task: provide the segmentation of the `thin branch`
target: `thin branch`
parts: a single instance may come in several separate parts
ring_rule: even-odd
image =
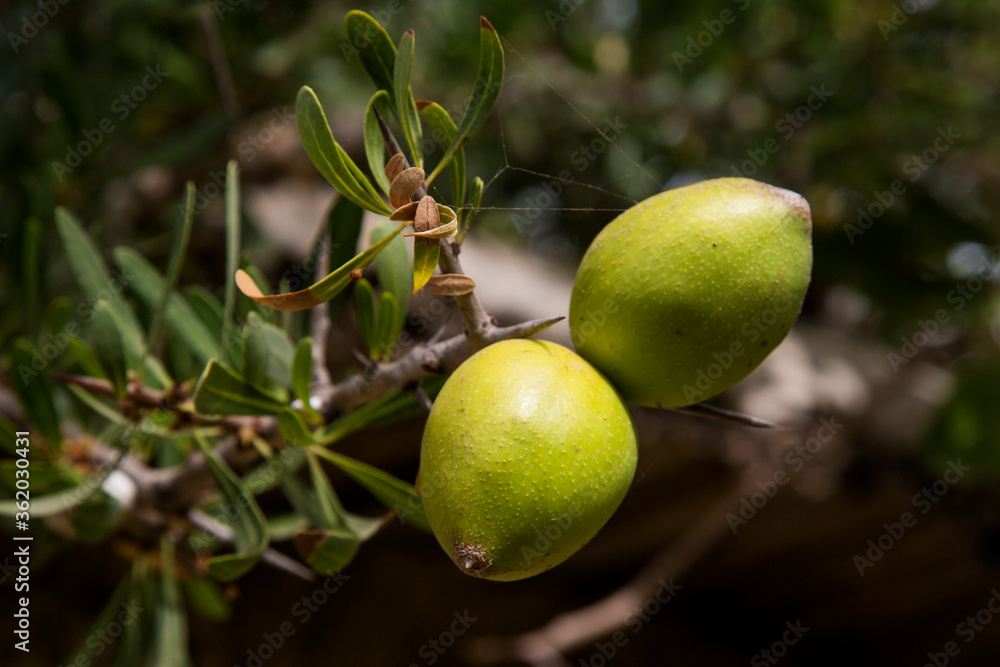
[[[454,297],[462,318],[466,336],[471,347],[476,351],[487,345],[487,334],[490,327],[494,326],[493,321],[474,292]],[[443,273],[466,275],[458,258],[458,249],[449,238],[441,241],[441,250],[439,258],[439,265]],[[381,133],[386,144],[393,154],[404,154],[398,142],[381,116],[375,111]],[[417,193],[418,198],[427,194],[425,185],[421,185]],[[404,167],[410,167],[407,160]]]
[[[501,340],[527,337],[539,332],[564,318],[554,317],[530,321],[507,327],[500,327],[490,324],[481,339],[481,345],[474,345],[466,334],[459,334],[432,345],[421,345],[413,348],[405,355],[393,361],[375,366],[364,373],[355,375],[338,384],[320,389],[316,394],[321,404],[319,411],[329,418],[370,401],[387,391],[417,382],[429,376],[449,373],[481,347]]]
[[[714,405],[705,403],[699,403],[693,405],[670,409],[674,411],[723,422],[756,428],[778,430],[784,430],[788,428],[763,419],[724,409]]]

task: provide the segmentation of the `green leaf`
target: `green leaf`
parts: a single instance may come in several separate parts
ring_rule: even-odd
[[[223,622],[230,618],[232,611],[231,605],[216,581],[206,577],[196,577],[182,580],[185,596],[195,613],[205,619],[214,622]]]
[[[407,29],[401,39],[394,64],[393,79],[393,96],[395,104],[396,114],[401,126],[405,140],[411,152],[413,166],[422,168],[423,162],[421,147],[422,137],[420,121],[409,84],[415,44],[413,29]]]
[[[387,32],[374,18],[362,11],[355,10],[348,13],[345,18],[345,29],[348,41],[355,45],[363,66],[376,87],[391,94],[393,90],[393,75],[395,67],[396,50]]]
[[[375,358],[377,354],[376,345],[376,321],[375,308],[376,300],[373,288],[367,280],[362,278],[355,285],[353,298],[355,315],[359,333],[371,358]]]
[[[338,197],[330,211],[328,218],[329,242],[327,267],[338,267],[347,263],[355,256],[362,227],[364,213],[363,209],[345,197]],[[328,312],[332,317],[340,301],[341,295],[336,295],[328,301]]]
[[[388,508],[392,510],[404,521],[430,532],[430,526],[423,508],[422,499],[413,486],[402,481],[374,467],[329,450],[317,447],[313,451],[337,466],[367,490]]]
[[[96,490],[100,488],[104,481],[117,467],[123,457],[119,456],[115,461],[82,481],[77,485],[59,492],[38,497],[32,497],[31,502],[31,516],[37,518],[42,518],[54,516],[69,511],[86,501]],[[0,501],[0,516],[13,516],[18,510],[14,500]]]
[[[167,271],[167,279],[162,282],[149,331],[150,348],[157,351],[162,341],[164,315],[171,316],[168,307],[168,303],[174,300],[173,290],[176,285],[185,256],[190,236],[193,221],[196,190],[194,181],[188,181],[186,191],[186,201],[183,215],[180,221],[172,249]],[[214,355],[211,354],[201,360],[205,362]]]
[[[312,88],[305,86],[298,93],[296,105],[296,120],[301,141],[312,162],[330,183],[343,195],[362,207],[375,213],[388,216],[392,212],[370,182],[334,138],[324,112]]]
[[[458,125],[456,136],[446,150],[441,160],[426,180],[428,187],[440,173],[456,157],[458,149],[467,138],[475,135],[492,110],[499,96],[504,76],[504,59],[503,50],[498,36],[494,28],[485,17],[481,17],[480,63],[475,84],[468,108],[462,120]]]
[[[244,378],[228,368],[214,358],[209,363],[196,386],[194,394],[194,406],[199,413],[207,415],[278,415],[287,408],[286,404],[275,397],[247,383]]]
[[[27,339],[17,339],[10,345],[11,365],[11,374],[15,388],[28,419],[39,431],[55,452],[61,451],[62,443],[60,429],[60,419],[53,400],[53,388],[49,377],[44,373],[47,363]]]
[[[224,581],[229,581],[242,575],[255,564],[268,543],[268,538],[263,514],[252,495],[247,492],[239,478],[202,437],[196,437],[195,440],[205,457],[225,501],[227,509],[226,516],[231,518],[233,531],[235,535],[236,553],[212,558],[208,564],[209,573]]]
[[[319,574],[330,575],[335,573],[342,569],[351,562],[359,550],[361,542],[353,533],[342,529],[315,529],[298,531],[293,539],[293,543],[300,555],[311,568]]]
[[[291,384],[290,370],[294,351],[285,331],[274,325],[263,321],[257,313],[250,312],[246,326],[243,371],[243,377],[251,385],[265,387],[270,383],[287,389]]]
[[[384,249],[388,246],[406,225],[396,228],[393,232],[347,262],[322,280],[303,290],[278,295],[264,295],[249,275],[242,270],[237,272],[237,283],[244,294],[258,303],[279,310],[300,310],[312,307],[320,303],[327,301],[344,289],[351,281],[351,272],[355,269],[363,269]]]
[[[431,128],[435,138],[440,137],[442,148],[453,145],[458,129],[453,120],[444,108],[435,102],[419,101],[416,105],[424,119]],[[464,206],[466,173],[466,165],[464,147],[459,146],[449,167],[451,177],[452,197],[452,202],[455,207]]]
[[[98,302],[94,311],[94,319],[92,325],[92,332],[94,348],[98,359],[107,376],[113,384],[117,398],[123,398],[126,392],[127,374],[127,365],[120,330],[121,324],[113,310],[104,302]]]
[[[235,326],[234,318],[236,305],[235,276],[239,266],[241,239],[240,186],[238,164],[234,159],[227,164],[226,179],[226,264],[225,291],[223,311],[223,332],[220,357],[226,358]]]
[[[395,297],[397,309],[387,340],[389,344],[396,340],[405,325],[411,291],[411,269],[409,255],[404,238],[400,237],[391,242],[387,248],[379,255],[375,263],[380,288],[383,294],[390,293]],[[385,219],[376,224],[371,233],[371,244],[377,244],[396,231],[394,224]]]
[[[348,512],[343,506],[316,455],[322,455],[325,450],[318,448],[309,448],[307,454],[311,476],[322,521],[319,526],[323,528],[335,530],[345,530],[361,541],[369,540],[384,524],[384,520],[379,517],[365,517]]]
[[[170,289],[163,307],[165,325],[191,350],[202,364],[207,363],[209,359],[220,356],[220,346],[217,338],[196,314],[195,310],[177,293]],[[168,283],[152,264],[134,249],[126,247],[117,247],[114,252],[115,261],[123,273],[133,276],[130,287],[148,308],[158,308]],[[153,340],[153,328],[149,339]]]
[[[390,99],[390,94],[386,91],[380,90],[375,93],[369,102],[365,112],[364,127],[364,139],[367,159],[372,176],[384,193],[388,196],[390,184],[385,174],[385,143],[376,114],[376,108],[384,120],[386,107]]]
[[[90,665],[96,657],[95,653],[99,647],[103,651],[108,647],[104,642],[93,641],[94,637],[106,636],[108,628],[112,625],[123,612],[137,611],[140,605],[136,604],[136,600],[130,595],[133,574],[122,578],[115,588],[111,596],[90,627],[90,631],[73,652],[60,664],[71,665]],[[124,617],[134,622],[136,618],[130,614]]]
[[[385,292],[380,296],[378,320],[375,338],[375,348],[378,358],[383,361],[388,360],[395,342],[393,331],[394,322],[398,311],[397,301],[392,293]]]
[[[459,231],[455,243],[459,245],[463,242],[471,224],[471,221],[480,206],[484,188],[484,184],[481,178],[477,176],[473,180],[469,206],[462,208],[459,212]]]
[[[292,366],[292,387],[293,395],[301,401],[306,407],[310,407],[310,390],[312,379],[313,356],[312,358],[313,341],[311,337],[301,338],[295,348]]]
[[[71,337],[67,342],[67,348],[74,359],[86,375],[94,377],[105,378],[104,370],[101,366],[96,353],[90,345],[78,337]]]
[[[330,445],[357,431],[385,426],[415,416],[426,413],[425,407],[413,394],[397,390],[392,390],[355,410],[339,418],[317,434],[317,441],[324,446]],[[433,399],[444,384],[445,378],[434,376],[423,381],[422,386],[427,396]]]
[[[134,312],[122,295],[122,290],[134,277],[117,273],[113,278],[108,272],[101,256],[93,242],[80,225],[66,209],[59,207],[56,211],[56,223],[66,251],[66,258],[78,282],[88,298],[76,311],[87,320],[92,319],[95,304],[101,300],[110,305],[122,327],[120,333],[130,360],[143,360],[140,377],[153,388],[166,389],[171,383],[169,376],[157,360],[145,357],[145,344],[141,327]]]
[[[156,607],[156,620],[152,663],[160,667],[184,667],[189,664],[187,634],[187,620],[175,570],[174,544],[169,537],[161,538],[159,603]]]
[[[426,284],[436,269],[440,255],[440,241],[416,238],[414,244],[413,277],[413,296]]]
[[[221,342],[223,334],[224,305],[208,290],[199,284],[185,288],[184,295],[193,312],[196,313],[199,321],[211,335],[217,346]]]
[[[278,414],[279,428],[280,432],[285,440],[296,446],[307,446],[315,443],[315,439],[312,433],[308,429],[301,414],[293,409],[289,408]]]
[[[38,334],[40,323],[40,311],[42,302],[39,285],[41,274],[41,266],[44,242],[42,224],[38,219],[32,218],[27,221],[24,230],[22,255],[23,259],[23,302],[25,306],[25,332],[32,337]]]

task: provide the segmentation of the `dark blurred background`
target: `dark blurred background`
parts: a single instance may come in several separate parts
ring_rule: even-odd
[[[623,208],[661,190],[712,177],[743,175],[801,192],[811,204],[814,223],[815,275],[799,326],[757,373],[720,399],[719,404],[783,423],[787,431],[758,431],[666,412],[636,410],[641,446],[637,481],[621,509],[593,543],[555,571],[523,582],[496,585],[459,575],[428,535],[399,524],[364,546],[340,590],[305,621],[292,610],[315,586],[262,566],[226,590],[232,611],[210,620],[192,616],[191,651],[196,665],[247,665],[265,636],[290,620],[296,630],[264,665],[460,665],[491,654],[482,637],[524,633],[618,589],[660,556],[682,562],[673,548],[682,545],[690,561],[662,574],[684,588],[639,626],[625,625],[623,646],[589,643],[567,655],[571,665],[724,664],[997,664],[1000,648],[1000,571],[1000,2],[979,0],[850,2],[570,0],[530,3],[395,0],[390,3],[113,0],[45,3],[15,2],[3,9],[0,78],[0,344],[33,329],[26,301],[78,294],[54,228],[53,207],[62,204],[78,214],[102,248],[130,245],[164,267],[186,180],[197,182],[199,215],[181,282],[217,290],[224,282],[222,176],[227,160],[238,160],[243,178],[245,251],[276,280],[289,264],[301,260],[333,194],[301,149],[291,113],[299,86],[313,86],[342,145],[364,165],[360,123],[372,88],[344,35],[343,14],[358,7],[380,19],[395,40],[409,27],[416,32],[414,95],[460,110],[476,76],[479,14],[487,16],[503,39],[508,70],[498,109],[467,149],[470,173],[488,182],[464,267],[481,285],[484,305],[502,319],[565,314],[575,264],[594,235]],[[81,640],[129,564],[129,550],[111,541],[97,545],[49,543],[32,573],[35,628],[30,656],[0,648],[17,665],[59,665]],[[342,450],[409,480],[416,473],[420,419],[352,438]],[[21,286],[23,229],[32,218],[44,225],[46,249],[39,294]],[[378,510],[348,479],[334,478],[347,504],[360,512]],[[756,492],[772,495],[741,524],[728,517]],[[785,484],[773,484],[773,464],[803,446]],[[465,613],[476,620],[450,646],[449,627]],[[794,644],[779,645],[795,624],[808,628]],[[338,340],[353,341],[353,321],[346,314]],[[894,526],[908,510],[916,519],[901,535]],[[13,595],[7,569],[3,573],[4,610]],[[691,533],[712,535],[692,552]]]

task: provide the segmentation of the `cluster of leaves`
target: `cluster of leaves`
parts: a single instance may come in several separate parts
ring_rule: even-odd
[[[33,528],[46,518],[65,536],[96,542],[123,528],[141,482],[120,469],[127,456],[156,471],[180,470],[198,459],[210,470],[218,492],[189,506],[166,509],[187,519],[184,531],[169,530],[149,556],[141,556],[106,608],[113,615],[124,599],[139,600],[157,613],[135,627],[118,659],[136,665],[139,655],[164,657],[157,664],[181,664],[164,656],[185,646],[184,607],[176,570],[189,572],[183,577],[190,601],[215,618],[226,605],[215,583],[236,580],[260,561],[273,541],[290,540],[312,571],[325,576],[342,569],[393,514],[409,524],[429,531],[420,496],[411,484],[330,449],[349,434],[401,420],[425,410],[422,398],[435,396],[444,380],[427,378],[415,393],[394,389],[346,414],[328,420],[315,409],[312,398],[320,369],[316,369],[309,308],[335,299],[352,283],[357,319],[371,359],[384,362],[394,354],[410,296],[433,277],[443,239],[465,233],[483,189],[479,178],[467,189],[463,143],[477,131],[496,102],[503,74],[503,54],[495,31],[482,19],[480,72],[467,111],[457,125],[439,104],[415,100],[408,84],[414,46],[413,31],[405,32],[397,49],[383,28],[367,14],[352,11],[347,18],[348,34],[357,28],[372,38],[359,54],[378,90],[367,106],[364,132],[371,182],[336,141],[314,91],[303,87],[295,108],[300,137],[313,163],[341,193],[313,247],[314,266],[338,267],[302,291],[272,295],[264,275],[241,256],[240,188],[236,162],[228,164],[226,183],[226,284],[221,298],[200,286],[176,287],[195,219],[195,189],[191,183],[165,274],[130,247],[115,248],[112,270],[82,225],[66,208],[56,209],[56,223],[71,269],[86,299],[77,306],[64,297],[51,305],[39,340],[17,339],[11,344],[11,375],[27,421],[40,437],[31,451]],[[345,510],[322,463],[341,469],[389,510],[376,518]],[[74,374],[49,375],[44,344],[56,339],[72,355]],[[447,169],[450,173],[452,199],[460,213],[426,195],[426,188]],[[434,169],[426,178],[422,120],[444,148]],[[266,516],[256,498],[278,487],[287,499],[287,513]],[[367,248],[355,255],[364,209],[389,218],[376,225]],[[239,475],[224,453],[234,448],[255,450],[257,463]],[[394,116],[410,156],[396,151],[385,165],[386,151],[398,147],[383,118]],[[92,436],[65,438],[61,427],[72,410]],[[0,461],[0,483],[15,489],[15,462]],[[375,259],[380,295],[359,273]],[[412,267],[401,231],[412,223],[415,246]],[[37,225],[27,236],[29,259],[41,252]],[[3,443],[14,443],[14,425],[0,418]],[[1,500],[0,515],[11,518],[18,509],[13,500]],[[461,280],[442,282],[444,293],[462,293]],[[237,287],[252,298],[240,299]]]

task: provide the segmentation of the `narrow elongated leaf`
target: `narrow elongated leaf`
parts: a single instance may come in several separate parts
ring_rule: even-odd
[[[94,348],[98,359],[107,376],[113,384],[117,396],[121,398],[125,396],[127,375],[127,365],[120,330],[121,325],[114,311],[104,302],[98,302],[95,307],[92,331]]]
[[[217,578],[228,581],[240,576],[256,563],[261,552],[267,547],[268,541],[263,514],[252,495],[246,491],[241,480],[215,452],[201,436],[194,439],[203,453],[225,501],[227,509],[226,516],[231,518],[235,539],[236,553],[212,558],[208,564],[209,572]]]
[[[352,532],[341,529],[312,529],[298,531],[293,538],[293,544],[300,555],[313,570],[322,575],[331,575],[341,570],[353,560],[360,547],[361,541]]]
[[[221,349],[217,338],[208,327],[204,325],[194,310],[183,297],[171,289],[163,305],[164,323],[191,351],[202,364],[207,363],[209,359],[219,356]],[[123,272],[134,277],[129,286],[139,298],[150,308],[157,308],[168,283],[152,264],[134,249],[126,247],[117,247],[114,252],[115,262]]]
[[[328,249],[328,267],[338,267],[347,263],[355,256],[360,236],[364,214],[364,209],[343,196],[337,198],[328,215],[329,244]],[[328,311],[332,318],[343,294],[337,294],[328,301]]]
[[[391,292],[383,292],[380,298],[375,339],[375,355],[381,360],[387,360],[391,353],[395,338],[393,330],[394,324],[397,317],[398,308],[396,299]]]
[[[326,117],[317,97],[311,88],[304,86],[298,93],[296,105],[296,120],[301,141],[311,160],[328,181],[344,196],[349,198],[360,206],[375,213],[387,216],[392,212],[365,176],[334,138]]]
[[[393,390],[339,418],[317,434],[317,439],[320,444],[328,446],[351,434],[361,430],[385,426],[426,412],[424,405],[411,393]],[[433,400],[444,383],[444,378],[435,376],[423,380],[422,386],[424,393]]]
[[[341,469],[367,490],[388,508],[396,512],[401,519],[430,532],[430,526],[423,508],[422,499],[413,486],[402,481],[374,467],[324,448],[317,447],[312,450]]]
[[[396,298],[396,311],[390,327],[386,332],[385,341],[390,344],[398,338],[405,324],[411,291],[412,282],[410,260],[405,240],[401,237],[393,239],[375,261],[379,285],[383,294],[390,293]],[[387,220],[377,222],[371,233],[371,244],[377,244],[395,233],[396,226]]]
[[[381,132],[376,111],[384,117],[390,98],[388,91],[379,90],[375,93],[369,102],[365,112],[364,129],[364,136],[366,155],[371,173],[376,182],[384,193],[388,196],[390,183],[385,173],[385,142]]]
[[[280,432],[283,438],[291,444],[297,446],[304,447],[315,443],[315,438],[306,425],[302,415],[298,412],[288,407],[278,415],[279,427]]]
[[[484,184],[481,178],[477,176],[473,179],[472,190],[468,206],[463,206],[459,213],[459,231],[455,243],[459,245],[463,242],[468,232],[472,219],[480,205],[483,194]]]
[[[27,339],[17,339],[10,345],[11,365],[11,373],[18,396],[30,421],[39,431],[55,452],[61,451],[62,443],[60,429],[60,419],[54,403],[52,383],[45,372],[46,362]],[[36,511],[33,502],[32,511]]]
[[[37,218],[32,218],[25,224],[23,239],[23,300],[25,311],[25,332],[32,337],[38,334],[40,322],[40,311],[43,301],[40,296],[40,279],[42,268],[42,259],[44,242],[42,224]]]
[[[184,214],[180,221],[169,261],[166,280],[162,284],[158,300],[157,299],[148,337],[151,349],[158,350],[162,340],[164,316],[169,316],[168,307],[168,301],[172,297],[186,253],[194,216],[194,208],[196,189],[193,181],[188,181],[186,191],[186,200]],[[201,361],[207,361],[207,357]]]
[[[402,128],[405,140],[410,150],[413,163],[415,167],[422,167],[423,161],[421,148],[422,134],[419,116],[415,106],[412,93],[410,89],[410,76],[415,43],[413,29],[406,30],[400,41],[394,64],[393,83],[393,94],[397,117]]]
[[[440,255],[440,242],[417,238],[414,245],[413,276],[413,296],[430,280],[436,269]]]
[[[417,101],[416,107],[430,127],[435,140],[440,143],[443,149],[454,143],[458,128],[446,110],[437,103],[428,101]],[[457,207],[463,205],[465,196],[466,166],[464,147],[459,146],[455,152],[449,168],[451,177],[452,197],[452,204]]]
[[[289,389],[291,383],[290,371],[294,351],[285,331],[274,325],[263,321],[258,314],[251,312],[247,320],[244,352],[243,377],[249,384],[266,388],[270,384]]]
[[[241,239],[240,188],[238,164],[234,159],[227,164],[226,193],[226,272],[225,292],[223,310],[223,335],[221,343],[222,352],[221,357],[226,358],[229,347],[233,340],[233,333],[236,325],[234,319],[236,304],[235,281],[235,273],[238,268]]]
[[[74,359],[87,376],[102,378],[106,378],[104,370],[101,366],[96,353],[92,347],[81,339],[77,337],[72,337],[67,342],[67,348]]]
[[[142,361],[141,367],[134,368],[145,382],[154,388],[165,389],[170,383],[170,378],[157,359],[145,357],[146,348],[142,330],[134,312],[123,296],[122,291],[132,280],[132,276],[117,272],[113,277],[108,271],[94,243],[73,216],[65,209],[58,207],[56,211],[56,223],[66,251],[66,258],[77,280],[87,297],[86,301],[77,308],[78,312],[86,321],[92,319],[95,305],[98,301],[104,301],[110,305],[122,327],[120,332],[123,343],[130,360]]]
[[[156,627],[152,650],[153,663],[159,667],[185,667],[189,664],[187,634],[187,619],[175,570],[174,546],[170,538],[164,537],[161,541],[160,556],[161,560],[159,594],[159,603],[156,607]]]
[[[427,179],[429,185],[457,155],[457,151],[464,141],[476,133],[492,110],[499,96],[504,76],[504,58],[502,46],[494,28],[485,17],[481,17],[480,62],[476,80],[470,102],[462,121],[458,124],[456,135],[454,139],[445,151],[441,160]]]
[[[122,578],[100,613],[96,617],[85,638],[76,648],[61,664],[66,665],[90,665],[97,658],[96,651],[100,648],[103,653],[107,646],[104,642],[93,641],[94,637],[105,636],[108,630],[122,613],[136,610],[141,607],[130,594],[132,574]],[[130,615],[125,617],[134,622],[134,616]]]
[[[351,272],[355,269],[363,269],[393,240],[406,225],[396,228],[393,232],[353,258],[323,279],[306,289],[284,294],[264,295],[250,276],[242,270],[236,272],[236,282],[244,294],[258,303],[279,310],[290,311],[306,309],[329,300],[345,288],[351,281]]]
[[[361,279],[355,284],[354,295],[354,311],[359,333],[371,358],[376,357],[376,301],[374,291],[370,283],[366,279]]]
[[[301,338],[295,348],[292,366],[292,390],[294,395],[308,407],[310,403],[310,390],[312,379],[313,360],[312,356],[313,344],[312,337]]]
[[[361,10],[349,11],[345,18],[345,29],[347,38],[356,48],[363,66],[377,88],[391,93],[393,89],[393,76],[395,65],[396,49],[387,32],[374,18]]]
[[[275,397],[247,383],[244,378],[225,366],[217,360],[213,359],[209,363],[196,386],[194,394],[194,406],[199,413],[210,415],[277,415],[286,409],[286,405]]]
[[[223,334],[224,306],[209,290],[199,285],[185,287],[184,295],[193,312],[197,314],[199,320],[210,334],[217,345],[221,342]]]

